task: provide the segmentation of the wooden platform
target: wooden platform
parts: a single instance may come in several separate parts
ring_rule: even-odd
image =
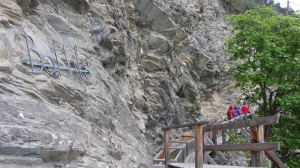
[[[168,165],[170,166],[168,167],[173,168],[193,168],[195,167],[195,163],[172,163]],[[215,165],[203,164],[203,168],[230,168],[228,167],[233,168],[250,168],[252,167],[240,166],[233,166],[219,165]],[[258,168],[262,168],[264,167],[260,167]],[[254,167],[257,168],[259,167]]]
[[[286,168],[272,150],[280,150],[279,142],[264,142],[263,137],[263,126],[278,123],[278,116],[272,116],[250,119],[246,115],[244,118],[240,118],[233,122],[227,122],[202,126],[203,123],[192,123],[175,126],[172,126],[163,128],[164,132],[165,147],[153,158],[153,168],[191,168],[195,167],[208,168],[225,168],[229,167],[238,168],[245,168],[248,166],[227,166],[228,160],[223,155],[221,151],[251,151],[251,161],[253,168],[256,166],[265,166],[264,160],[266,155],[280,168]],[[186,135],[182,135],[179,139],[171,140],[170,135],[170,129],[192,126],[196,127],[193,133]],[[231,132],[238,136],[241,134],[246,138],[248,143],[239,144],[234,137],[230,136]],[[230,139],[238,144],[230,144],[225,143]],[[168,166],[164,166],[165,162]],[[211,153],[214,155],[209,155]]]

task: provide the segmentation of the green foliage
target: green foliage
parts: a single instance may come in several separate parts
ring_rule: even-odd
[[[234,130],[229,130],[229,131],[224,133],[225,138],[229,137],[230,138],[236,139],[237,138],[236,134]],[[232,142],[227,142],[230,143],[234,143]]]
[[[277,15],[276,11],[270,7],[260,6],[252,10],[248,10],[243,14],[230,16],[229,18],[235,30],[234,36],[228,40],[228,51],[232,54],[232,58],[236,63],[229,70],[234,76],[237,82],[237,86],[241,88],[247,102],[251,102],[256,103],[259,107],[258,114],[261,116],[268,116],[281,113],[280,124],[274,126],[273,131],[270,125],[266,127],[265,139],[267,140],[272,135],[271,139],[282,142],[280,154],[281,158],[287,164],[292,167],[297,164],[296,168],[300,166],[298,163],[299,157],[294,150],[299,149],[299,124],[291,124],[289,123],[299,119],[300,115],[300,47],[300,16],[296,14],[288,16]],[[298,159],[292,159],[296,156]]]
[[[85,116],[85,112],[83,108],[79,106],[76,106],[75,108],[79,113],[80,116],[83,117]]]
[[[225,138],[230,137],[230,141],[226,143],[231,144],[236,144],[236,143],[240,144],[247,143],[247,141],[248,137],[244,135],[237,135],[234,130],[230,130],[229,132],[225,132],[224,134]]]
[[[247,136],[243,135],[237,135],[235,131],[236,130],[229,130],[229,131],[224,133],[225,138],[228,138],[229,136],[230,140],[225,144],[241,144],[248,143],[247,141],[249,138]],[[237,155],[236,154],[240,156],[242,154],[231,151],[227,151],[229,152],[223,152],[229,160],[228,166],[229,165],[235,165],[233,161],[237,160],[236,159],[236,156],[233,155]],[[250,151],[245,151],[244,153],[245,159],[246,157],[248,161],[248,165],[250,165],[250,162],[251,155]],[[231,161],[231,164],[230,162]]]
[[[273,141],[279,141],[281,150],[276,152],[278,156],[280,156],[283,160],[287,161],[285,163],[290,167],[299,167],[300,163],[300,151],[296,151],[297,149],[299,150],[300,148],[300,134],[298,133],[300,129],[300,116],[291,115],[287,116],[280,119],[280,123],[274,126],[273,130],[277,133],[270,138]],[[299,112],[298,108],[297,111]]]

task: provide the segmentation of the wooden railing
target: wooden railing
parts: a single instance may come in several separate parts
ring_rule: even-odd
[[[181,125],[179,126],[175,126],[167,127],[163,128],[164,132],[165,142],[165,150],[164,148],[165,154],[165,165],[168,166],[170,162],[170,129],[181,128],[193,126],[195,126],[195,144],[196,142],[195,151],[195,168],[203,168],[203,124],[207,124],[209,122],[205,121],[202,121],[204,122],[200,122],[194,123]]]
[[[215,125],[209,125],[205,127],[204,127],[203,131],[206,132],[212,132],[215,136],[219,130],[223,132],[228,130],[232,130],[248,128],[250,127],[251,130],[255,130],[255,132],[251,131],[251,143],[241,144],[236,144],[224,145],[225,143],[226,142],[222,142],[223,145],[216,145],[219,143],[216,141],[215,140],[214,145],[208,146],[204,146],[204,151],[208,150],[211,151],[251,151],[251,166],[266,166],[264,165],[265,155],[265,151],[279,150],[280,149],[279,144],[279,142],[264,142],[264,131],[263,126],[266,125],[274,124],[278,123],[278,117],[276,116],[270,116],[268,117],[263,117],[255,119],[245,120],[241,120],[237,122],[230,122],[225,124]],[[224,141],[225,138],[221,138]],[[257,141],[253,141],[254,138]],[[212,138],[214,139],[216,140],[216,138]],[[223,136],[224,137],[224,134],[222,134]]]
[[[195,123],[187,124],[176,126],[172,126],[163,128],[165,137],[165,148],[158,155],[161,157],[154,159],[154,162],[160,162],[164,161],[165,168],[172,162],[184,162],[188,155],[192,153],[192,150],[195,151],[195,168],[203,168],[204,158],[206,155],[206,163],[208,159],[208,161],[212,164],[212,163],[216,164],[215,161],[222,163],[227,160],[220,151],[251,151],[251,166],[264,166],[265,152],[273,162],[279,167],[285,167],[272,150],[280,150],[279,142],[264,142],[263,137],[263,125],[267,125],[274,124],[278,123],[278,116],[269,116],[260,118],[247,120],[243,120],[243,118],[238,119],[237,118],[238,122],[225,122],[225,124],[211,125],[204,125],[209,122],[204,121]],[[230,130],[236,130],[239,129],[244,133],[251,139],[250,143],[242,144],[226,144],[226,139],[224,133]],[[191,126],[195,126],[195,132],[189,135],[184,135],[178,140],[170,141],[170,130],[173,129],[187,127]],[[214,160],[210,158],[207,152],[203,153],[204,151],[215,151],[218,156],[222,160]],[[222,145],[218,145],[217,136],[222,136]],[[171,149],[172,152],[177,151],[177,155],[171,159],[170,158]],[[211,133],[213,138],[211,142],[206,133]],[[249,134],[245,128],[249,128],[253,131]],[[177,147],[173,144],[184,144]],[[202,133],[207,132],[204,134]]]

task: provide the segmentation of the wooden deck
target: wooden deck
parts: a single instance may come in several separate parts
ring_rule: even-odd
[[[168,165],[170,166],[168,167],[173,168],[193,168],[195,167],[195,163],[172,163]],[[203,168],[230,168],[228,167],[233,168],[249,168],[251,167],[239,166],[233,166],[219,165],[215,165],[203,164]],[[261,168],[262,168],[264,167],[259,167]],[[254,167],[257,168],[258,168],[258,167]]]

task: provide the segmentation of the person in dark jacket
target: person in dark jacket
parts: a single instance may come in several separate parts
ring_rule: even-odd
[[[238,116],[242,115],[242,111],[236,106],[235,105],[234,110]]]
[[[228,120],[232,120],[231,119],[236,117],[237,115],[234,109],[234,106],[232,105],[230,105],[228,111],[227,112],[227,116]]]

